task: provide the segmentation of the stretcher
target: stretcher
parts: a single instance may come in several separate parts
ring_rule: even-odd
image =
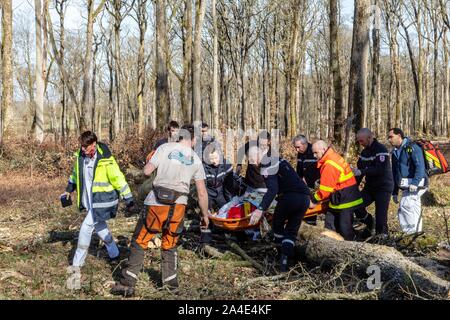
[[[209,219],[216,227],[230,231],[239,231],[259,227],[260,221],[255,225],[250,225],[249,223],[251,215],[241,218],[231,219],[221,218],[217,217],[215,213],[209,213]],[[307,210],[304,217],[305,218],[316,216],[320,214],[325,214],[328,208],[328,201],[320,202],[315,208]],[[270,221],[273,215],[266,215],[266,220]]]

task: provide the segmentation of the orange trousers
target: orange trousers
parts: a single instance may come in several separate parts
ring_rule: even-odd
[[[161,248],[164,250],[170,250],[176,246],[179,236],[183,230],[184,224],[183,224],[186,205],[179,204],[175,204],[170,218],[169,215],[171,206],[167,205],[163,206],[148,206],[145,221],[140,221],[135,231],[134,237],[138,245],[144,249],[148,249],[148,244],[154,237],[158,233],[162,233],[162,239]]]

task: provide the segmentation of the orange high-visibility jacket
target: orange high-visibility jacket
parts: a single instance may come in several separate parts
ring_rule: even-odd
[[[329,208],[337,210],[340,210],[359,207],[364,203],[360,193],[357,182],[349,165],[338,153],[331,148],[329,148],[318,162],[317,166],[320,171],[320,184],[319,189],[314,193],[312,201],[315,203],[330,198]]]

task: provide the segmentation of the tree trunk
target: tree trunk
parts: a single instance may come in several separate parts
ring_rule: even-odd
[[[167,123],[169,119],[171,107],[170,102],[167,61],[168,54],[167,50],[168,46],[166,19],[166,12],[167,0],[156,0],[155,3],[156,29],[156,35],[155,39],[156,43],[156,79],[155,83],[156,93],[156,113],[157,117],[156,122],[161,125]]]
[[[145,124],[145,119],[143,98],[145,85],[145,35],[147,28],[147,0],[138,0],[137,7],[137,17],[139,28],[139,46],[137,66],[137,75],[138,73],[137,88],[138,92],[137,95],[138,117],[138,130],[139,136],[143,135]]]
[[[195,11],[196,9],[195,20],[195,24],[194,39],[192,57],[192,91],[193,101],[192,105],[194,110],[194,114],[193,121],[199,121],[202,119],[201,96],[201,46],[202,33],[201,35],[206,6],[206,0],[196,0]]]
[[[366,95],[367,69],[369,45],[369,34],[370,0],[355,0],[354,5],[355,9],[354,16],[353,36],[349,84],[348,110],[352,121],[348,121],[346,135],[346,154],[348,154],[352,136],[351,131],[357,132],[363,126],[363,113],[366,108]]]
[[[184,3],[185,5],[183,17],[183,74],[180,91],[181,95],[180,99],[181,101],[182,116],[184,121],[188,122],[192,121],[192,102],[190,98],[192,69],[192,40],[193,36],[192,23],[192,0],[185,0]]]
[[[330,17],[330,69],[333,76],[334,105],[334,123],[333,127],[334,143],[338,145],[343,145],[343,126],[344,122],[343,113],[343,102],[342,83],[339,59],[338,27],[338,0],[330,0],[330,7],[329,11]]]
[[[369,111],[367,118],[370,119],[370,127],[374,128],[377,135],[379,135],[379,126],[380,124],[378,120],[380,114],[379,109],[381,108],[380,99],[380,38],[380,29],[377,23],[377,17],[375,17],[373,26],[372,35],[373,46],[372,61],[372,82],[370,104],[370,113]],[[379,0],[374,0],[374,6],[379,9]]]
[[[80,114],[79,125],[80,131],[83,131],[92,128],[93,123],[93,119],[91,119],[90,90],[91,84],[91,72],[92,56],[93,34],[94,30],[93,29],[94,22],[96,18],[102,9],[105,4],[106,0],[102,0],[96,9],[94,7],[94,0],[87,0],[87,8],[88,10],[86,36],[86,49],[84,57],[83,78],[83,83],[82,98],[80,108]]]
[[[355,273],[366,277],[372,268],[379,268],[382,286],[381,296],[389,299],[389,295],[396,291],[400,293],[404,296],[404,291],[419,295],[426,297],[434,295],[438,295],[443,298],[449,298],[450,282],[441,279],[429,271],[411,261],[393,248],[385,246],[360,242],[344,241],[341,236],[334,232],[305,224],[302,224],[297,237],[300,241],[299,253],[307,262],[318,266],[329,267],[344,263],[348,263]]]
[[[44,96],[45,92],[44,81],[44,74],[43,47],[42,41],[43,19],[42,5],[41,0],[35,0],[36,41],[36,51],[35,72],[36,92],[35,96],[36,114],[36,129],[35,127],[36,139],[42,144],[44,137]]]
[[[212,5],[211,3],[212,8],[213,30],[214,34],[213,45],[213,67],[212,100],[212,110],[213,128],[219,131],[219,98],[218,75],[218,30],[217,19],[216,0],[212,0]]]
[[[1,54],[2,78],[2,96],[0,110],[0,147],[2,147],[4,142],[3,132],[9,111],[12,107],[13,99],[13,71],[12,48],[12,35],[13,31],[12,26],[12,0],[6,0],[1,4],[2,22]]]

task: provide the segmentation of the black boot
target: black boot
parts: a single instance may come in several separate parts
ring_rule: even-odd
[[[177,275],[177,252],[175,248],[168,250],[161,250],[161,261],[162,281],[163,287],[165,287],[171,291],[178,289],[179,285]]]
[[[287,272],[288,270],[288,256],[284,254],[281,254],[280,259],[280,264],[279,266],[280,272]]]

